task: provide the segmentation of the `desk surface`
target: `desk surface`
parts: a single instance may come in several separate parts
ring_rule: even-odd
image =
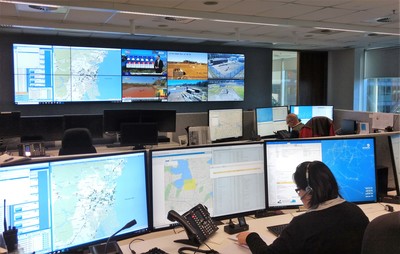
[[[169,253],[177,253],[179,248],[184,247],[185,245],[173,242],[174,240],[181,239],[187,239],[185,231],[181,228],[177,228],[176,233],[172,230],[154,232],[147,235],[141,236],[131,239],[124,240],[119,243],[124,254],[130,254],[129,244],[131,243],[131,248],[137,252],[135,253],[142,253],[147,251],[152,248],[157,247]],[[293,217],[303,213],[290,210],[285,212],[285,214],[281,215],[255,219],[251,217],[246,218],[250,231],[259,233],[267,244],[270,244],[277,238],[265,228],[268,226],[289,223]],[[235,239],[235,235],[230,235],[224,232],[223,224],[216,233],[205,242],[209,247],[216,250],[221,253],[250,253],[250,250],[246,247],[238,245],[233,239]],[[364,204],[359,206],[369,218],[371,220],[381,215],[388,213],[385,209],[385,203],[376,203],[374,204]],[[400,210],[400,205],[391,204],[397,212]],[[204,244],[199,248],[204,249],[208,249],[208,247]],[[132,243],[130,242],[135,239]]]

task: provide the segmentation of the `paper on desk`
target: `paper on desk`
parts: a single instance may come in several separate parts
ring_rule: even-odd
[[[31,159],[28,157],[18,156],[14,156],[7,154],[3,154],[1,155],[0,156],[0,165],[9,164],[20,161],[29,160]]]

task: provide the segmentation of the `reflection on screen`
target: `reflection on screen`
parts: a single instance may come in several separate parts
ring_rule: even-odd
[[[319,116],[324,116],[329,118],[333,121],[333,106],[297,106],[291,105],[290,108],[290,113],[292,113],[296,114],[301,121],[302,123],[306,124],[312,117]]]
[[[242,137],[243,133],[243,114],[242,109],[223,109],[219,110],[209,110],[209,121],[210,135],[211,141],[215,141],[233,138],[237,138]]]
[[[393,166],[397,192],[397,195],[400,195],[400,134],[396,134],[394,135],[390,135],[389,137],[389,141],[391,152],[393,163],[392,167]]]
[[[172,209],[181,214],[200,203],[206,206],[212,217],[229,217],[236,214],[265,209],[265,193],[263,143],[246,143],[248,144],[218,145],[202,147],[195,147],[165,150],[151,151],[153,192],[153,219],[155,228],[168,227],[171,223],[167,218],[168,211]]]
[[[97,241],[103,241],[130,221],[136,218],[137,224],[121,233],[129,235],[143,233],[148,230],[148,219],[145,168],[145,152],[140,152],[84,158],[66,159],[56,161],[4,167],[0,168],[1,199],[7,199],[7,220],[10,226],[18,227],[18,240],[25,253],[45,253],[58,251],[62,252],[67,251],[73,252],[80,248],[84,248]]]
[[[263,137],[275,135],[275,132],[281,130],[288,130],[288,127],[286,123],[286,117],[288,113],[288,109],[286,105],[281,107],[274,107],[256,108],[257,135]]]
[[[374,138],[334,138],[336,139],[306,140],[276,141],[266,141],[266,154],[267,162],[266,166],[268,183],[268,207],[286,207],[302,205],[302,203],[295,191],[297,187],[293,181],[292,176],[296,168],[301,162],[318,160],[323,162],[330,168],[338,183],[341,196],[348,201],[358,203],[371,202],[375,202],[377,198],[376,189]]]

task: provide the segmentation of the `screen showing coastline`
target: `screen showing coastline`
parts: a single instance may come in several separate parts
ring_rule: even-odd
[[[15,104],[58,104],[68,102],[101,101],[118,101],[121,97],[121,90],[114,87],[121,87],[121,81],[120,68],[115,63],[119,62],[121,57],[121,49],[105,48],[81,47],[57,46],[14,44],[14,72]]]

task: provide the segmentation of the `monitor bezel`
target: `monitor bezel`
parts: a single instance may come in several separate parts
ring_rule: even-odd
[[[376,145],[376,141],[375,137],[368,136],[364,137],[346,136],[338,136],[334,137],[329,137],[307,138],[302,138],[287,140],[264,140],[264,148],[265,156],[264,154],[265,162],[264,161],[265,168],[265,172],[268,172],[267,164],[267,142],[276,143],[283,142],[287,143],[291,143],[309,141],[337,140],[344,140],[367,139],[371,139],[374,145],[374,152],[373,150],[374,158],[374,168],[373,172],[375,180],[375,194],[374,192],[375,197],[373,201],[348,201],[357,204],[365,204],[376,203],[378,200],[377,178],[377,174],[376,169],[377,161],[376,154],[377,156]],[[268,192],[268,173],[264,176],[266,177],[266,205],[268,210],[294,209],[296,209],[303,205],[303,204],[275,206],[271,206],[269,203]],[[295,173],[295,167],[292,172]],[[339,190],[340,192],[340,185]],[[338,184],[339,186],[339,181]]]
[[[400,165],[397,165],[395,161],[394,149],[393,148],[394,146],[392,138],[395,136],[400,139],[400,133],[396,133],[398,134],[393,134],[388,136],[388,141],[391,159],[393,172],[394,179],[396,191],[397,196],[400,196],[400,181],[398,171],[400,171]],[[399,168],[396,167],[398,166]]]
[[[156,227],[154,225],[154,212],[153,214],[154,208],[153,203],[155,199],[153,194],[153,177],[154,171],[153,164],[153,160],[152,160],[154,152],[163,152],[167,151],[178,150],[187,151],[191,149],[197,149],[219,147],[224,147],[248,145],[261,145],[264,159],[265,160],[264,146],[263,141],[254,141],[250,142],[242,141],[244,142],[228,143],[221,143],[202,145],[173,147],[157,149],[151,149],[149,155],[149,160],[150,168],[149,173],[150,187],[149,185],[151,200],[152,200],[151,207],[150,212],[151,210],[151,216],[150,218],[152,231],[157,231],[170,229],[175,227],[178,224],[171,222],[168,226],[164,226]],[[245,216],[254,215],[261,210],[265,210],[267,208],[266,199],[265,197],[264,204],[264,208],[258,209],[241,212],[224,215],[218,216],[212,216],[213,220],[217,221]],[[266,172],[264,167],[264,183],[265,189],[266,187]],[[263,190],[265,190],[264,195],[266,195],[266,189]]]

